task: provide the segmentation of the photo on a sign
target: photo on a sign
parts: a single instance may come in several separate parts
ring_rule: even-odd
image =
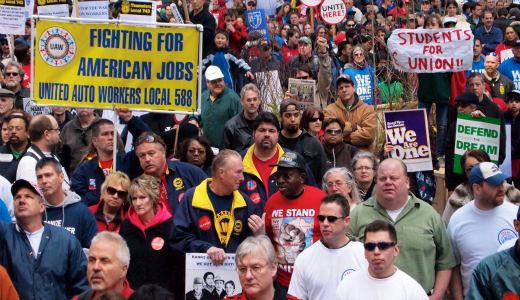
[[[226,254],[224,263],[220,266],[215,266],[207,254],[203,253],[186,253],[186,269],[185,292],[185,299],[189,300],[193,299],[206,300],[222,299],[227,296],[239,295],[242,291],[236,267],[234,254]]]
[[[409,172],[428,171],[433,169],[431,152],[429,135],[427,117],[425,109],[390,111],[384,112],[384,119],[386,142],[394,147],[390,157],[401,159],[406,165]]]
[[[319,101],[318,103],[315,96],[316,90],[316,84],[315,80],[311,79],[303,79],[289,78],[288,85],[288,89],[292,96],[292,100],[298,101],[299,109],[302,111],[311,106],[319,106]]]

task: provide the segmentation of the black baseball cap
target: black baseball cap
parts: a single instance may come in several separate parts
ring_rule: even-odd
[[[457,104],[468,104],[479,105],[479,100],[477,96],[475,94],[467,92],[465,92],[457,96],[455,100]]]
[[[278,162],[278,164],[273,165],[269,165],[272,167],[276,166],[280,168],[293,168],[300,169],[304,171],[306,170],[306,164],[304,159],[299,153],[290,151],[286,151],[280,158]]]

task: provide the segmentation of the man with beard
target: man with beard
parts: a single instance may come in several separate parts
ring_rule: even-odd
[[[302,115],[297,102],[292,100],[284,100],[280,105],[280,109],[279,110],[282,122],[282,129],[279,138],[279,144],[286,149],[299,153],[303,158],[311,172],[311,173],[307,175],[314,177],[313,178],[319,185],[325,171],[325,163],[326,157],[322,146],[318,140],[305,130],[300,128],[300,124]]]
[[[28,130],[30,119],[30,115],[21,111],[12,111],[4,121],[8,123],[9,136],[9,140],[6,145],[0,146],[0,154],[5,154],[0,161],[0,175],[4,176],[9,182],[14,182],[16,178],[16,174],[19,162],[29,147],[30,146],[30,142],[28,138]]]
[[[265,233],[264,223],[261,217],[262,213],[247,196],[238,190],[241,183],[244,179],[243,174],[242,158],[236,151],[226,149],[218,153],[212,164],[212,178],[207,179],[194,188],[188,190],[180,202],[179,206],[174,218],[175,222],[174,244],[173,248],[184,253],[207,253],[215,265],[220,265],[224,262],[226,253],[234,253],[241,242],[250,235],[260,235]]]
[[[24,72],[21,65],[17,62],[13,61],[9,61],[6,65],[4,69],[3,75],[5,88],[9,90],[14,93],[14,100],[15,108],[23,109],[23,98],[30,97],[30,90],[22,86],[22,82],[24,78]]]
[[[265,221],[266,233],[274,246],[276,253],[278,267],[277,280],[283,287],[288,288],[297,256],[305,249],[309,247],[321,237],[319,229],[318,214],[321,202],[326,194],[318,189],[304,184],[306,176],[306,165],[302,156],[295,152],[287,151],[279,158],[275,178],[279,190],[268,199],[265,209]]]
[[[347,143],[356,147],[361,150],[370,151],[373,147],[373,142],[375,138],[376,120],[376,115],[373,107],[361,101],[355,91],[355,84],[349,75],[342,75],[337,78],[336,84],[338,99],[333,103],[327,106],[324,110],[325,119],[332,118],[340,118],[345,124],[343,131],[343,140]]]
[[[497,251],[501,244],[517,237],[515,228],[512,221],[516,218],[518,207],[504,199],[505,193],[504,184],[508,176],[502,173],[496,165],[490,162],[483,162],[474,166],[469,175],[469,182],[474,196],[474,200],[465,205],[454,213],[448,225],[448,233],[458,265],[454,269],[451,284],[453,299],[461,299],[468,291],[472,273],[481,260]]]
[[[16,174],[16,179],[24,179],[30,182],[36,182],[36,177],[35,168],[38,161],[45,157],[51,157],[59,162],[59,158],[55,154],[61,143],[59,126],[56,120],[51,115],[37,115],[30,121],[28,132],[32,144],[20,160]],[[63,190],[68,190],[70,186],[69,178],[65,170],[63,170],[64,177],[63,186]]]
[[[225,149],[231,149],[237,151],[241,151],[252,144],[252,139],[251,141],[254,121],[261,110],[262,101],[258,87],[252,83],[248,83],[242,89],[240,95],[240,102],[244,110],[226,122],[224,126],[223,147]]]

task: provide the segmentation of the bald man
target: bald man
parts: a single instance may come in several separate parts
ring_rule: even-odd
[[[45,157],[51,157],[59,161],[59,159],[55,153],[60,143],[60,128],[55,118],[49,115],[38,115],[31,120],[28,131],[29,137],[31,141],[31,145],[19,162],[16,174],[16,179],[24,179],[31,182],[37,182],[35,168],[38,161]],[[67,190],[70,189],[70,181],[66,172],[64,170],[64,179],[63,188]]]
[[[455,260],[445,227],[439,214],[428,204],[409,193],[410,184],[408,179],[406,166],[401,160],[390,158],[382,162],[377,171],[376,196],[369,199],[356,207],[351,214],[351,222],[346,231],[354,236],[363,239],[363,234],[367,225],[373,221],[379,219],[387,221],[396,228],[400,243],[401,249],[400,255],[396,261],[397,267],[414,278],[433,299],[441,299],[447,289],[452,269],[456,264]]]
[[[498,58],[495,54],[486,56],[484,66],[484,71],[485,83],[488,84],[491,89],[491,97],[493,98],[497,97],[503,99],[505,102],[508,93],[515,89],[515,85],[510,79],[503,75],[498,71],[498,67],[500,63]]]

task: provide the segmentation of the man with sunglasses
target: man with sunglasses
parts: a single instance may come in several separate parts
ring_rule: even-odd
[[[22,65],[17,62],[13,61],[9,61],[6,65],[3,72],[5,88],[13,92],[15,100],[15,108],[22,109],[24,108],[23,98],[27,98],[30,97],[30,91],[28,88],[21,86],[24,78],[24,72],[22,68]]]
[[[505,180],[510,177],[503,174],[495,164],[490,162],[483,162],[474,166],[470,172],[468,181],[471,188],[474,200],[465,205],[456,211],[451,218],[448,225],[448,233],[458,265],[454,271],[451,284],[453,299],[458,300],[467,295],[472,274],[475,268],[482,259],[496,252],[501,245],[511,239],[517,238],[517,234],[512,221],[515,219],[518,208],[513,204],[505,200]]]
[[[352,241],[344,234],[350,221],[349,213],[350,209],[347,199],[339,194],[326,195],[321,202],[318,217],[321,235],[321,239],[305,250],[297,257],[288,292],[290,299],[335,299],[335,290],[342,279],[349,277],[350,273],[366,269],[367,263],[363,253],[363,244],[357,241]]]
[[[36,164],[36,172],[37,182],[44,196],[45,210],[43,214],[43,222],[66,229],[79,240],[83,248],[89,249],[91,241],[98,231],[96,220],[85,205],[81,202],[81,198],[75,193],[69,190],[65,192],[62,188],[64,177],[61,164],[52,158],[44,158]]]
[[[319,211],[321,201],[326,195],[323,191],[311,186],[305,185],[306,171],[307,166],[303,157],[296,152],[286,151],[280,158],[276,165],[277,169],[275,177],[278,191],[269,198],[265,207],[265,221],[266,233],[271,240],[275,248],[278,266],[277,282],[288,289],[297,256],[305,249],[321,238],[317,216]]]
[[[223,145],[224,127],[226,122],[242,111],[239,95],[225,85],[224,75],[218,66],[212,65],[206,69],[205,76],[208,89],[201,94],[202,111],[200,117],[203,132],[203,136],[207,138],[210,142],[212,147],[222,149]]]
[[[364,244],[364,253],[365,257],[368,262],[368,269],[364,268],[351,274],[342,280],[336,291],[337,299],[342,300],[384,299],[391,300],[425,300],[429,299],[420,285],[411,277],[397,267],[394,263],[400,253],[401,248],[397,241],[397,235],[396,230],[393,225],[382,220],[376,220],[366,226],[363,236]]]
[[[409,192],[410,186],[406,165],[400,159],[388,158],[381,163],[377,171],[376,195],[359,205],[352,211],[350,224],[346,231],[354,237],[363,238],[363,233],[368,224],[378,219],[384,220],[395,226],[400,240],[400,254],[396,261],[396,266],[416,280],[423,287],[424,291],[431,295],[430,299],[441,299],[444,295],[449,283],[452,269],[456,264],[445,226],[440,216],[431,205],[417,198]]]

